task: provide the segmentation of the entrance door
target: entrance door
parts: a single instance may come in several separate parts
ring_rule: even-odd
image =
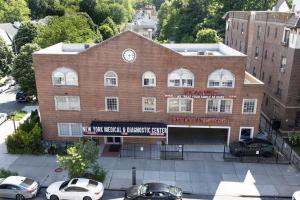
[[[121,144],[122,143],[121,138],[122,137],[106,137],[106,143],[109,144]]]

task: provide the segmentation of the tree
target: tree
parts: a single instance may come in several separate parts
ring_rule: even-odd
[[[11,49],[7,46],[2,38],[0,38],[0,79],[5,76],[9,74],[10,73],[13,61],[13,53]]]
[[[47,26],[41,28],[35,40],[35,42],[43,48],[47,47],[54,44],[61,42],[80,43],[93,43],[97,37],[96,33],[91,29],[89,24],[87,18],[81,15],[67,15],[69,16],[56,17],[52,17],[47,24]]]
[[[25,0],[0,0],[0,23],[8,23],[8,22],[12,23],[16,21],[22,21],[29,20],[29,15],[30,11]]]
[[[14,78],[21,88],[21,90],[25,92],[28,95],[36,95],[36,86],[34,72],[32,62],[32,53],[33,53],[41,48],[36,44],[25,44],[21,49],[19,54],[15,57],[14,62],[11,73]]]
[[[64,15],[65,11],[64,10],[64,6],[60,4],[60,1],[58,0],[28,0],[28,7],[29,7],[31,11],[31,15],[32,19],[40,19],[45,17],[49,15],[51,16],[55,15],[60,16]]]
[[[102,25],[106,24],[107,25],[113,30],[113,33],[114,35],[119,33],[116,23],[111,19],[113,18],[108,17],[103,21]]]
[[[32,43],[32,42],[37,35],[38,33],[38,28],[36,24],[36,23],[29,21],[21,24],[20,28],[18,30],[17,34],[14,36],[13,41],[13,49],[15,53],[19,53],[20,49],[24,44],[28,43]]]
[[[101,25],[99,28],[99,31],[101,35],[102,35],[104,40],[105,40],[113,36],[114,36],[114,32],[113,31],[108,25],[104,24],[105,25]]]
[[[218,36],[217,31],[216,31],[212,29],[202,29],[197,32],[197,33],[195,42],[200,43],[217,43],[222,41],[222,39]]]
[[[57,162],[60,167],[62,167],[68,171],[69,177],[69,178],[82,177],[84,176],[85,172],[87,172],[87,170],[93,168],[96,164],[97,166],[97,161],[99,153],[99,149],[96,145],[92,140],[89,140],[84,142],[82,141],[76,143],[71,147],[67,149],[67,155],[63,156],[61,156],[57,155]]]

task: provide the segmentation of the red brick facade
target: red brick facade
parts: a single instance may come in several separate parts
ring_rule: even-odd
[[[151,122],[160,122],[170,125],[221,126],[230,126],[230,142],[238,140],[240,127],[254,127],[254,134],[258,132],[258,127],[263,87],[262,84],[244,84],[245,78],[245,68],[247,60],[247,56],[230,56],[226,55],[214,56],[184,56],[170,49],[155,43],[134,33],[127,31],[113,38],[103,42],[77,54],[34,53],[33,57],[43,131],[43,138],[49,140],[67,140],[68,138],[59,137],[57,123],[61,122],[72,123],[81,123],[88,127],[93,120],[108,121],[128,121]],[[214,70],[222,68],[229,70],[235,75],[235,87],[231,89],[209,89],[225,96],[237,96],[233,100],[232,114],[206,114],[206,99],[193,99],[193,113],[167,113],[167,95],[183,95],[186,88],[174,88],[168,87],[168,74],[178,68],[184,68],[189,70],[195,75],[194,88],[187,88],[193,90],[208,90],[207,85],[208,77]],[[63,66],[73,69],[78,73],[79,86],[53,86],[51,77],[54,70]],[[54,97],[59,95],[66,96],[80,96],[80,111],[56,111]],[[220,118],[225,118],[230,121],[225,123],[212,122],[203,124],[198,122],[189,123],[181,122],[170,122],[171,117],[198,117],[205,118],[209,117]],[[256,114],[242,114],[242,106],[243,98],[250,98],[257,99],[257,105]],[[118,87],[104,87],[104,74],[108,71],[115,71],[118,76]],[[119,97],[119,112],[105,112],[105,97]],[[142,97],[156,97],[156,112],[142,112]],[[147,71],[153,71],[156,76],[156,87],[142,87],[142,74]],[[161,138],[133,137],[128,138],[124,137],[123,143],[154,143],[160,140],[166,140]],[[122,58],[122,52],[127,48],[132,48],[136,53],[136,60],[132,63],[125,63]],[[104,143],[103,136],[99,142]]]

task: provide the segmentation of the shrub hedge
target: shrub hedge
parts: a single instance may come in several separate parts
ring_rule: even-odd
[[[19,175],[15,172],[13,172],[9,170],[6,170],[2,168],[0,168],[0,178],[6,178],[10,176],[14,176]]]
[[[41,126],[39,119],[38,113],[37,111],[33,111],[28,119],[22,124],[17,128],[16,133],[9,135],[7,139],[6,138],[6,142],[8,153],[17,154],[39,154],[43,153],[43,148],[41,142],[42,129]]]

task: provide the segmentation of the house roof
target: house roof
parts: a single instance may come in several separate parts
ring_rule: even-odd
[[[0,37],[5,41],[6,45],[12,45],[12,42],[13,38],[16,34],[18,30],[19,23],[11,24],[13,23],[0,23]]]
[[[130,34],[143,40],[147,40],[154,45],[157,45],[179,55],[186,56],[245,56],[245,55],[223,44],[219,43],[213,44],[195,43],[173,44],[175,43],[165,44],[161,44],[157,43],[150,39],[142,36],[137,33],[127,30],[98,44],[71,44],[59,43],[38,51],[33,54],[77,54],[87,52],[91,49],[95,48],[98,46],[108,43],[116,38],[121,37],[125,34]]]
[[[272,10],[275,11],[289,11],[289,8],[285,0],[278,0],[276,5],[274,6]]]
[[[286,26],[289,28],[300,28],[300,16],[294,16],[290,18],[287,22]]]

